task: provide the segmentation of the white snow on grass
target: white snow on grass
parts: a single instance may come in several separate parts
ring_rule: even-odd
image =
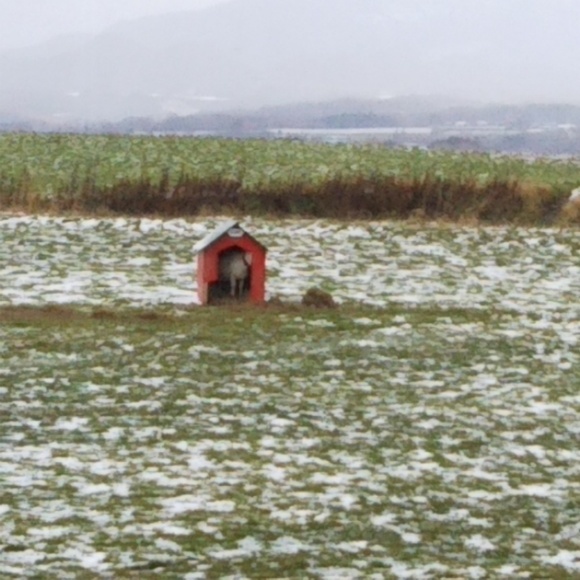
[[[551,312],[578,295],[580,269],[574,249],[579,235],[576,231],[508,227],[482,228],[437,226],[412,227],[396,222],[372,222],[364,226],[303,220],[270,221],[247,218],[243,223],[268,249],[268,294],[297,301],[309,286],[320,286],[329,289],[338,301],[354,300],[383,306],[393,302],[414,305],[435,303],[449,307],[483,308],[492,305],[524,312]],[[196,261],[191,248],[221,221],[191,222],[180,220],[108,218],[80,219],[25,216],[9,217],[0,218],[2,265],[0,283],[0,304],[38,304],[71,302],[90,305],[121,304],[145,305],[168,304],[182,305],[196,302],[194,273]]]
[[[580,300],[580,234],[573,230],[415,226],[386,222],[350,224],[302,220],[274,221],[248,219],[243,224],[268,247],[268,292],[296,302],[310,285],[323,287],[342,303],[360,301],[382,309],[283,312],[254,317],[246,328],[243,312],[226,322],[228,333],[217,338],[203,317],[181,310],[182,326],[136,324],[120,320],[102,324],[0,325],[0,481],[0,577],[148,576],[196,578],[231,577],[402,578],[564,577],[579,573],[580,421]],[[73,303],[86,307],[184,305],[195,301],[193,243],[209,232],[218,221],[24,217],[0,218],[0,303],[4,305]]]

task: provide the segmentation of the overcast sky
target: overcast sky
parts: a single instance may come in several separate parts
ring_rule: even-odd
[[[151,109],[185,115],[204,107],[254,107],[291,102],[320,101],[341,98],[373,98],[407,95],[422,95],[492,102],[580,102],[580,78],[577,73],[580,60],[580,0],[0,0],[0,113],[51,115],[83,115],[89,110],[96,115],[148,115]],[[96,34],[121,21],[131,21],[103,36],[8,54],[12,49],[35,46],[61,35],[80,33]],[[223,4],[223,8],[200,15],[190,12]],[[139,21],[143,18],[172,12],[179,16]]]
[[[0,50],[33,45],[61,34],[84,32],[95,33],[118,21],[169,12],[198,9],[223,2],[228,0],[0,0]]]

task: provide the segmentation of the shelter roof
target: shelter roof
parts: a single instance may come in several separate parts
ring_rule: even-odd
[[[248,237],[257,245],[265,251],[267,250],[265,246],[259,242],[242,228],[236,220],[228,220],[220,225],[206,236],[194,245],[193,250],[197,253],[208,248],[224,236],[232,229],[239,229],[243,234]]]

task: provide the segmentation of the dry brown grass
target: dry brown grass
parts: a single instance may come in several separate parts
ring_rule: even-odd
[[[227,213],[234,215],[256,215],[274,217],[305,217],[335,219],[393,219],[471,221],[477,223],[514,223],[531,225],[557,223],[562,220],[568,223],[577,223],[574,208],[564,208],[565,199],[548,186],[509,180],[496,180],[481,184],[471,180],[447,180],[428,175],[410,181],[388,176],[380,176],[372,179],[363,177],[331,177],[319,183],[297,181],[270,189],[261,185],[249,190],[233,179],[213,179],[183,178],[177,186],[169,190],[165,183],[155,183],[143,179],[134,181],[122,180],[110,187],[99,189],[86,183],[78,192],[61,193],[51,198],[41,196],[35,192],[2,197],[2,209],[30,213],[48,213],[88,215],[119,215],[176,217],[213,215]]]
[[[50,326],[92,324],[121,324],[125,323],[148,324],[189,324],[193,321],[213,320],[217,316],[222,320],[241,315],[247,321],[267,315],[294,314],[311,310],[306,306],[297,302],[287,302],[275,298],[262,304],[235,302],[207,306],[191,305],[179,309],[163,310],[136,308],[110,309],[106,308],[86,309],[81,307],[61,305],[33,306],[8,306],[0,307],[0,324]],[[356,309],[362,306],[350,306]]]
[[[79,310],[64,306],[52,305],[38,307],[20,306],[10,306],[0,308],[0,323],[4,324],[8,323],[35,324],[47,323],[54,324],[69,323],[86,318],[86,314]]]

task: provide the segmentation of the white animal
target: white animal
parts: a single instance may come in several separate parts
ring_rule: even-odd
[[[230,252],[220,259],[219,266],[219,277],[220,281],[228,281],[230,284],[230,293],[232,297],[241,297],[243,290],[245,281],[249,275],[249,271],[252,261],[252,254],[239,251],[234,252]]]

